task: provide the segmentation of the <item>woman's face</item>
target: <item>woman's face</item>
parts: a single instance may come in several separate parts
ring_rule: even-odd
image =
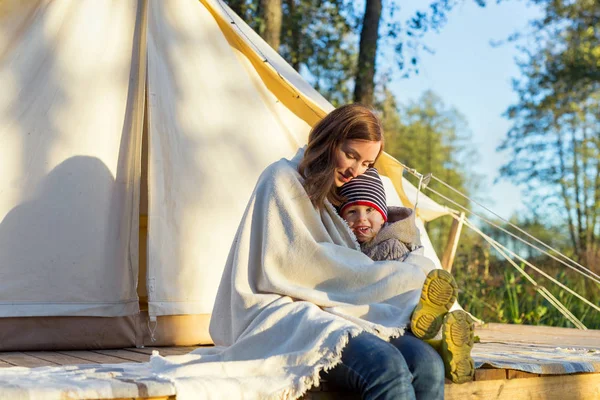
[[[353,178],[364,173],[369,166],[373,164],[381,148],[381,141],[353,140],[346,140],[338,149],[335,156],[335,183],[336,187],[340,187],[345,183],[349,181]]]

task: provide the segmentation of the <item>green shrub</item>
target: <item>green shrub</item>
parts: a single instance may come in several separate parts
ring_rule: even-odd
[[[542,296],[537,292],[535,287],[505,260],[492,258],[490,261],[489,253],[471,246],[469,254],[458,253],[452,271],[459,287],[459,302],[464,309],[486,322],[492,322],[563,327],[574,327],[572,323]],[[520,266],[537,281],[538,285],[546,287],[559,301],[589,329],[600,329],[600,313],[570,293],[526,266]],[[565,267],[553,265],[546,269],[537,259],[535,265],[557,280],[594,304],[600,304],[600,285],[588,280],[584,277],[569,270]]]

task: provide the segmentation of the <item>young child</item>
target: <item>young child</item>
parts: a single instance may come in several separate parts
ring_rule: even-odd
[[[415,214],[412,209],[404,207],[387,207],[384,187],[376,168],[369,168],[365,173],[354,178],[342,186],[339,191],[345,202],[339,207],[339,213],[354,233],[364,253],[375,261],[390,260],[404,261],[411,252],[418,251],[422,253],[420,234],[415,222]],[[444,361],[447,378],[458,384],[472,380],[474,373],[474,364],[470,355],[474,336],[473,323],[468,314],[462,310],[449,311],[457,299],[458,288],[451,274],[443,269],[435,269],[428,274],[424,283],[420,300],[411,317],[411,332],[417,337],[428,341],[440,354]],[[442,340],[432,340],[441,329]]]
[[[383,185],[376,168],[369,168],[365,173],[351,180],[340,188],[340,194],[345,200],[340,209],[340,214],[355,234],[363,252],[375,261],[388,260],[396,260],[403,261],[411,252],[422,248],[419,231],[415,223],[415,216],[412,209],[404,207],[386,207],[386,197]]]

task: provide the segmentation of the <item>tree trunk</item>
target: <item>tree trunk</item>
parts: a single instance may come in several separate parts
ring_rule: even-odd
[[[586,253],[584,259],[588,268],[591,268],[591,264],[593,259],[593,237],[594,233],[593,228],[593,213],[595,209],[595,204],[590,206],[590,198],[594,198],[594,183],[590,177],[590,163],[589,150],[588,127],[589,125],[587,107],[584,105],[581,115],[583,124],[582,129],[581,157],[582,163],[582,173],[584,217],[584,222],[585,248],[582,250]]]
[[[567,176],[564,151],[563,147],[562,134],[560,127],[556,126],[556,120],[555,123],[555,128],[557,135],[557,144],[559,163],[559,167],[560,175],[559,184],[561,191],[562,198],[564,202],[570,236],[573,248],[575,252],[578,247],[578,243],[571,212],[572,210],[569,197],[567,191],[568,184],[567,183]]]
[[[372,105],[374,101],[374,83],[376,60],[379,24],[381,18],[382,4],[382,0],[366,0],[366,5],[360,39],[358,65],[354,94],[354,101],[367,105]]]
[[[282,22],[282,5],[281,0],[260,0],[260,16],[263,22],[263,29],[261,29],[261,35],[270,46],[277,51],[279,51]]]
[[[590,219],[591,225],[589,229],[593,233],[589,244],[592,260],[588,262],[588,267],[596,271],[600,271],[600,265],[595,265],[598,261],[598,251],[597,249],[598,237],[595,232],[596,232],[596,226],[598,222],[598,205],[600,205],[600,160],[596,160],[596,170],[593,188],[593,198],[594,198],[592,210],[592,214]]]
[[[579,154],[579,147],[576,136],[576,126],[575,115],[573,115],[570,121],[571,131],[572,161],[575,209],[576,215],[577,243],[576,252],[578,261],[584,261],[585,237],[583,223],[583,208],[584,206],[582,200],[583,193],[582,189],[581,180]]]

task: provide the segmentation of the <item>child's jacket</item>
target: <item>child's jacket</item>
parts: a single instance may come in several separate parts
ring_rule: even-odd
[[[361,244],[361,251],[375,261],[392,260],[402,261],[407,257],[409,253],[417,249],[422,248],[419,231],[415,223],[415,213],[412,209],[404,207],[388,207],[388,220],[377,235],[371,241]]]

